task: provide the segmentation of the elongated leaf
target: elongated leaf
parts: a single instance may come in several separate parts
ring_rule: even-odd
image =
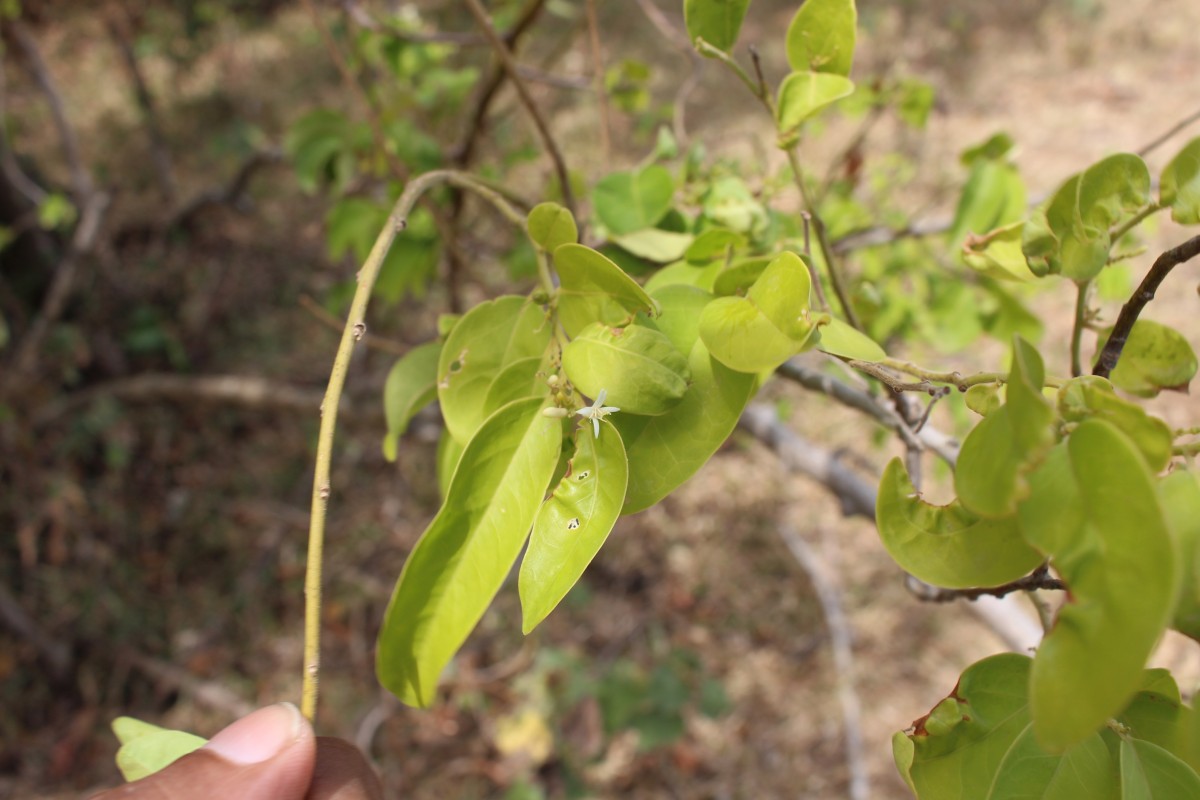
[[[630,463],[629,483],[622,514],[629,514],[652,506],[684,482],[706,463],[731,433],[755,389],[756,376],[732,371],[711,357],[702,340],[698,341],[691,351],[688,362],[692,382],[680,403],[668,413],[657,417],[617,414],[612,419],[624,442]]]
[[[808,270],[797,254],[786,252],[774,258],[744,298],[728,297],[715,299],[705,307],[700,324],[700,335],[712,356],[733,370],[755,373],[775,368],[785,360],[811,346],[815,324],[808,311],[810,284]]]
[[[662,230],[655,228],[648,228],[627,234],[614,236],[612,241],[626,251],[640,258],[661,264],[677,261],[682,258],[694,239],[693,234]]]
[[[934,506],[923,501],[911,483],[900,459],[893,459],[886,468],[880,482],[876,513],[877,525],[882,542],[895,561],[905,570],[925,582],[949,588],[963,588],[997,586],[1022,577],[1042,563],[1042,556],[1024,541],[1016,518],[990,520],[979,517],[966,510],[956,501],[946,506]]]
[[[960,502],[969,510],[980,515],[995,518],[1010,517],[1016,510],[1017,502],[1029,492],[1026,476],[1054,442],[1053,423],[1054,411],[1041,393],[1044,377],[1043,366],[1038,351],[1018,337],[1014,345],[1013,363],[1007,386],[1007,403],[991,413],[968,434],[961,450],[955,476],[955,487]]]
[[[607,257],[588,247],[576,244],[565,244],[554,251],[555,267],[561,282],[558,292],[557,310],[559,319],[568,335],[574,336],[589,325],[598,322],[609,325],[621,325],[628,321],[639,311],[653,315],[656,311],[653,301],[639,285]]]
[[[836,318],[830,318],[828,322],[819,328],[819,337],[816,347],[823,352],[849,359],[877,362],[887,358],[886,352],[870,337]]]
[[[1200,797],[1200,777],[1190,766],[1168,751],[1152,743],[1144,741],[1123,739],[1120,743],[1121,800],[1174,800],[1178,798]]]
[[[593,191],[593,203],[597,215],[612,234],[622,235],[652,227],[661,220],[670,208],[674,192],[674,182],[669,171],[660,165],[651,165],[633,172],[611,172],[597,183]]]
[[[831,104],[851,94],[854,90],[854,83],[842,75],[815,71],[797,71],[788,75],[780,85],[777,102],[777,131],[781,147],[787,147],[794,143],[798,129],[805,121]]]
[[[1161,419],[1149,415],[1139,406],[1124,400],[1116,395],[1110,382],[1102,377],[1087,375],[1069,381],[1059,389],[1057,401],[1058,414],[1065,422],[1078,422],[1095,417],[1111,422],[1137,446],[1152,472],[1157,473],[1166,467],[1172,452],[1172,437],[1170,428]]]
[[[586,328],[568,344],[563,353],[563,370],[573,384],[588,397],[597,397],[603,389],[607,394],[607,404],[620,408],[623,413],[653,415],[665,413],[679,402],[687,390],[689,374],[687,360],[675,347],[666,335],[652,328],[636,325],[615,329],[596,323]]]
[[[527,635],[552,611],[580,578],[607,538],[621,511],[628,482],[629,466],[624,446],[617,429],[607,420],[603,420],[599,437],[594,436],[591,426],[580,427],[576,439],[576,450],[562,479],[538,512],[519,576],[519,586],[523,615],[523,630]]]
[[[1159,481],[1158,488],[1160,500],[1170,529],[1178,544],[1182,574],[1179,595],[1171,626],[1194,639],[1200,642],[1200,477],[1192,470],[1178,469]]]
[[[1185,390],[1197,371],[1197,357],[1187,339],[1178,331],[1168,326],[1145,319],[1138,319],[1134,324],[1116,366],[1110,374],[1113,385],[1138,396],[1153,397],[1165,389]]]
[[[1034,544],[1050,545],[1053,564],[1070,589],[1070,598],[1038,651],[1031,675],[1031,705],[1037,738],[1046,749],[1059,751],[1084,740],[1123,708],[1139,687],[1143,666],[1170,617],[1180,580],[1178,557],[1145,462],[1133,444],[1116,427],[1098,418],[1081,422],[1067,441],[1072,476],[1076,484],[1077,504],[1059,492],[1058,502],[1073,507],[1061,520],[1065,529],[1030,537]],[[1073,519],[1082,521],[1071,530]]]
[[[378,642],[377,673],[381,684],[408,705],[428,706],[434,698],[438,676],[482,616],[522,548],[557,463],[562,440],[560,421],[541,415],[542,400],[533,398],[509,404],[488,418],[463,453],[443,505],[408,558],[389,603]]]
[[[1163,171],[1160,182],[1160,202],[1170,206],[1172,219],[1181,224],[1200,224],[1200,137],[1190,140],[1172,160]]]
[[[557,203],[545,202],[533,207],[528,216],[527,227],[530,240],[538,247],[552,254],[560,245],[578,242],[578,231],[576,223],[570,211]]]
[[[721,50],[728,52],[735,43],[748,7],[751,0],[685,0],[684,7],[685,21],[689,37],[693,41],[700,38]]]
[[[523,362],[533,375],[551,339],[552,329],[541,308],[521,296],[504,296],[475,307],[455,325],[442,348],[438,364],[438,396],[446,426],[457,440],[466,443],[494,408],[487,408],[487,398],[496,379],[506,368],[517,362]]]
[[[443,429],[442,433],[439,439],[436,454],[438,487],[440,496],[444,500],[447,495],[454,473],[465,448],[466,447],[451,436],[448,430]]]
[[[434,400],[437,395],[437,369],[442,342],[429,342],[413,349],[395,362],[386,379],[384,391],[384,406],[388,429],[383,442],[383,452],[388,461],[395,461],[398,439],[405,431],[410,420],[419,410]]]
[[[828,72],[844,76],[849,74],[853,61],[856,33],[857,15],[854,0],[806,0],[792,19],[786,34],[787,60],[793,70],[802,71]]]
[[[207,740],[191,733],[163,728],[131,717],[118,717],[112,721],[112,728],[122,745],[116,755],[117,766],[126,780],[132,782],[159,771],[182,757],[204,746]]]

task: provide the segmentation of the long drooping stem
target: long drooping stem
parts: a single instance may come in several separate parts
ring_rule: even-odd
[[[410,181],[396,202],[384,228],[379,234],[357,277],[357,286],[335,358],[320,411],[321,417],[314,477],[305,582],[305,635],[301,711],[311,721],[316,711],[320,657],[320,623],[323,555],[327,505],[332,490],[330,479],[332,453],[338,407],[355,344],[364,338],[366,331],[365,317],[369,299],[384,260],[397,235],[404,229],[414,206],[425,192],[436,185],[449,184],[475,193],[487,201],[511,222],[524,230],[525,220],[501,194],[463,172],[440,170],[424,174]]]

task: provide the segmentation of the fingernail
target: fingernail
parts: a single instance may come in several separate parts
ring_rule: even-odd
[[[236,764],[254,764],[269,760],[294,742],[300,734],[303,724],[303,719],[299,711],[293,704],[285,702],[257,710],[220,731],[204,748]]]

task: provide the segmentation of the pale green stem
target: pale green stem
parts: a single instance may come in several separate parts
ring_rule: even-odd
[[[1074,320],[1070,347],[1071,371],[1072,377],[1078,377],[1083,374],[1082,369],[1081,348],[1082,334],[1087,318],[1087,299],[1092,280],[1088,280],[1077,283],[1077,295],[1074,313]]]
[[[1157,202],[1149,205],[1140,211],[1124,223],[1120,225],[1111,232],[1110,237],[1110,241],[1115,244],[1127,233],[1150,216],[1169,207],[1168,206]]]
[[[888,358],[877,362],[884,367],[934,383],[952,385],[963,390],[973,385],[990,383],[1003,384],[1008,380],[1008,373],[996,372],[984,372],[966,375],[956,371],[942,372],[925,369],[912,363],[896,359]],[[1045,376],[1045,386],[1054,388],[1062,386],[1067,380],[1054,376]]]
[[[726,52],[712,45],[698,36],[693,43],[696,50],[702,55],[716,59],[726,66],[746,85],[753,95],[765,103],[771,104],[769,95],[765,95],[757,82]]]
[[[383,262],[398,233],[404,229],[414,205],[427,190],[439,184],[449,184],[474,192],[488,201],[504,216],[524,230],[525,220],[500,194],[464,173],[448,170],[428,172],[410,181],[396,202],[384,228],[379,234],[357,277],[357,286],[335,358],[320,411],[321,416],[314,476],[305,583],[304,665],[301,709],[306,719],[313,720],[316,711],[320,657],[320,632],[322,569],[327,504],[331,491],[330,473],[333,444],[339,403],[355,344],[366,335],[365,319],[368,302]]]

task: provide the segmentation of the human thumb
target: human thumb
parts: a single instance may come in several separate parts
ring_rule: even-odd
[[[282,703],[257,710],[220,731],[202,748],[181,758],[165,768],[142,779],[97,795],[93,800],[113,800],[118,797],[138,800],[187,800],[271,798],[275,800],[303,800],[311,783],[315,760],[315,740],[311,727],[293,704]]]

